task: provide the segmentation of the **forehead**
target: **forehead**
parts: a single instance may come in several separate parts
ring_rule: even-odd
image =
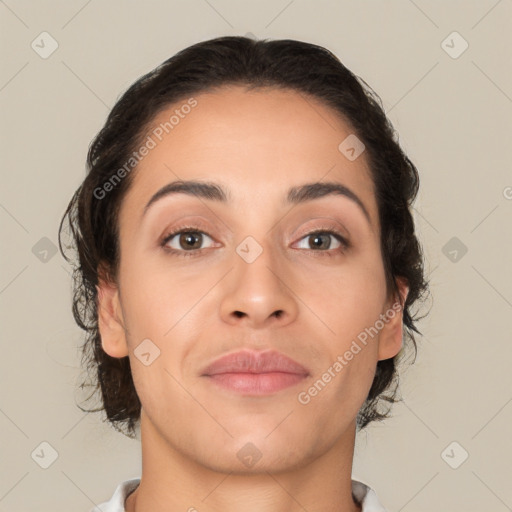
[[[139,162],[134,172],[133,182],[123,203],[130,203],[129,211],[142,210],[149,199],[158,189],[175,180],[203,180],[220,182],[229,192],[229,198],[234,206],[241,208],[247,205],[247,199],[260,198],[259,204],[281,203],[290,187],[313,182],[338,182],[349,188],[362,199],[371,217],[373,226],[377,226],[377,213],[373,185],[364,152],[356,160],[350,161],[338,147],[352,132],[351,128],[338,113],[311,96],[287,89],[261,89],[249,90],[241,86],[225,86],[215,91],[194,95],[192,103],[188,97],[168,107],[156,116],[146,134],[153,141],[152,148]]]

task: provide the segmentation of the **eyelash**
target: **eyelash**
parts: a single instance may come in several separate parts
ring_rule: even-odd
[[[195,249],[187,251],[173,249],[166,246],[169,241],[177,235],[184,233],[199,233],[204,234],[213,239],[208,233],[204,231],[202,227],[189,225],[187,226],[183,226],[171,232],[166,234],[160,243],[160,246],[167,252],[180,257],[194,257],[200,255],[204,249]],[[337,253],[341,253],[351,248],[351,243],[346,238],[336,231],[326,227],[327,228],[319,228],[304,235],[300,240],[314,235],[323,234],[331,235],[340,242],[341,247],[336,249],[330,250],[322,250],[306,249],[307,251],[315,253],[321,253],[321,256],[334,257],[333,251]]]

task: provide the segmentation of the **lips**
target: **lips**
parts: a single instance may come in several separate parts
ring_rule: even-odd
[[[228,354],[217,359],[202,370],[201,376],[212,376],[229,373],[244,374],[284,373],[305,376],[309,375],[309,371],[303,366],[297,362],[281,353],[274,350],[262,352],[258,352],[247,350],[243,350],[234,353]]]
[[[256,352],[248,350],[243,350],[222,357],[216,360],[204,369],[201,376],[206,378],[206,382],[211,383],[219,389],[247,397],[260,397],[272,395],[298,385],[309,375],[309,371],[299,363],[279,352],[272,350],[261,352]]]

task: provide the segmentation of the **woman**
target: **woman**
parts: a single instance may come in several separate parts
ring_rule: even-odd
[[[192,45],[134,83],[116,104],[88,152],[88,175],[73,197],[62,220],[68,222],[78,258],[75,274],[74,316],[87,335],[83,356],[94,374],[108,421],[132,438],[139,426],[142,446],[142,476],[122,482],[101,511],[156,512],[173,510],[224,511],[384,511],[372,487],[351,479],[356,431],[386,417],[396,396],[398,359],[404,354],[403,339],[416,347],[413,331],[419,333],[409,309],[428,289],[410,208],[420,186],[416,168],[401,149],[374,92],[325,48],[293,40],[257,41],[242,37],[223,37]]]

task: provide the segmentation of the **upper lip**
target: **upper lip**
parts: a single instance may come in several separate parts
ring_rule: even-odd
[[[309,373],[305,367],[282,353],[272,350],[261,352],[246,350],[243,350],[225,355],[215,360],[202,370],[202,375],[213,375],[225,373],[263,373],[278,372],[303,375],[308,375]]]

